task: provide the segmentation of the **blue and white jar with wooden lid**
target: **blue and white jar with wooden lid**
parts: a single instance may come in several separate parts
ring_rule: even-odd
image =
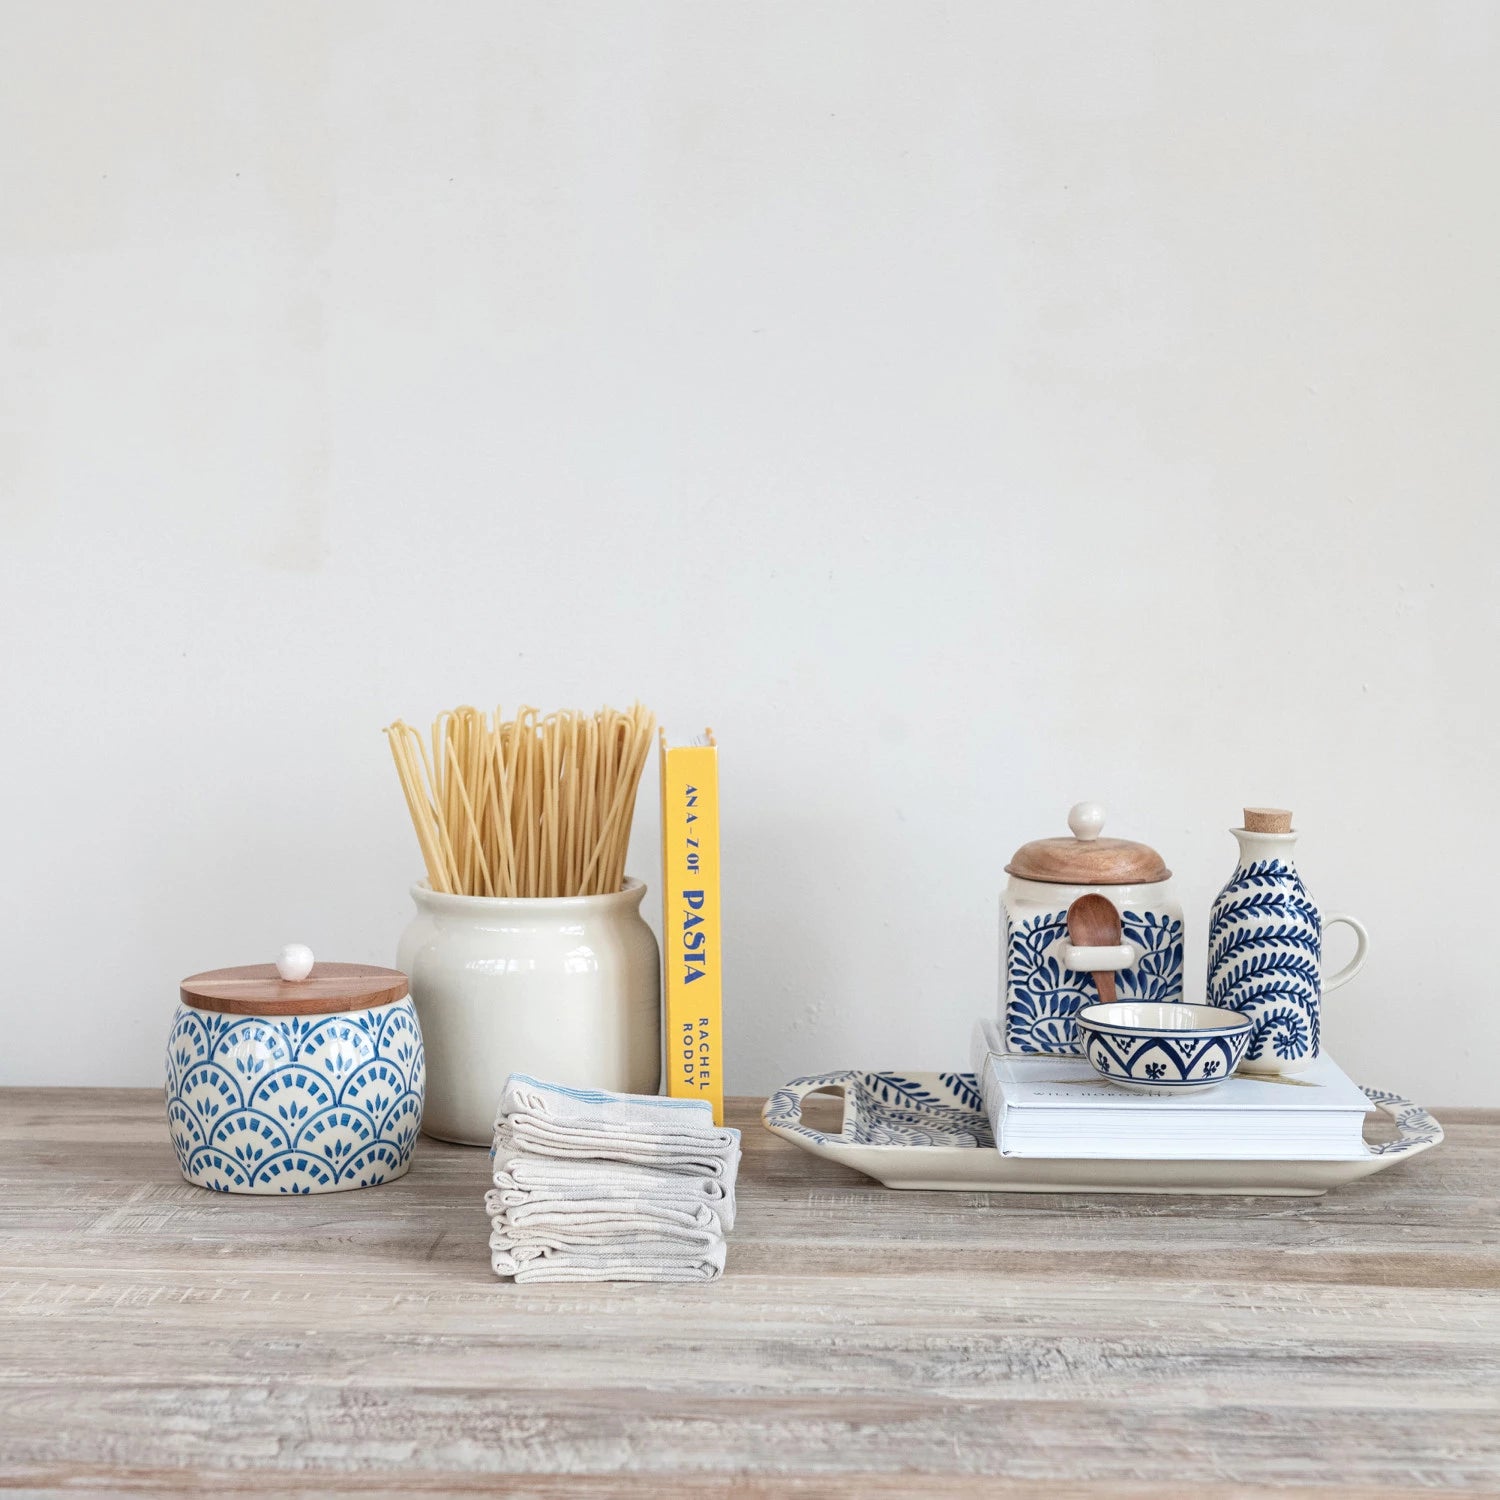
[[[425,1085],[425,1050],[404,972],[363,964],[315,963],[310,949],[295,944],[283,949],[277,963],[213,970],[184,979],[167,1049],[166,1105],[170,1133],[184,1177],[193,1184],[223,1192],[261,1195],[325,1193],[378,1185],[399,1178],[408,1170],[421,1123]]]
[[[1072,807],[1068,819],[1071,836],[1039,839],[1021,846],[1006,867],[1008,881],[1001,899],[1001,1025],[1008,1052],[1074,1055],[1081,1050],[1076,1018],[1081,1008],[1102,998],[1093,974],[1106,970],[1113,975],[1115,999],[1179,1002],[1183,994],[1183,914],[1163,858],[1147,844],[1101,836],[1106,814],[1099,804],[1085,801]],[[1069,936],[1069,909],[1082,895],[1104,895],[1119,915],[1119,941],[1106,948],[1079,948]]]

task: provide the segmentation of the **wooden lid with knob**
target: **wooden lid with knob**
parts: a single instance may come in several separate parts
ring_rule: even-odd
[[[1115,885],[1155,883],[1169,879],[1171,873],[1158,853],[1145,844],[1127,840],[1099,837],[1106,817],[1103,807],[1096,803],[1083,802],[1071,808],[1068,821],[1073,836],[1042,839],[1022,845],[1004,869],[1015,877],[1049,883],[1077,885]]]
[[[400,971],[371,965],[315,962],[311,950],[297,943],[284,947],[276,963],[225,968],[192,975],[180,983],[181,1002],[198,1009],[224,1013],[272,1016],[334,1014],[392,1004],[409,995],[408,977]]]

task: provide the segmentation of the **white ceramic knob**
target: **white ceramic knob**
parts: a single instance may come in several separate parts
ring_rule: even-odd
[[[1076,838],[1087,841],[1099,837],[1105,822],[1105,809],[1099,802],[1085,801],[1074,805],[1069,812],[1068,825]]]
[[[304,944],[294,943],[283,946],[275,962],[277,970],[282,980],[292,982],[304,980],[310,974],[315,962],[312,950]]]

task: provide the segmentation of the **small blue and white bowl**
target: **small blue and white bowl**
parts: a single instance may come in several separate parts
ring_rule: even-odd
[[[1160,1097],[1194,1093],[1216,1086],[1234,1073],[1247,1048],[1254,1025],[1249,1017],[1229,1009],[1189,1003],[1117,1001],[1086,1006],[1076,1016],[1083,1052],[1096,1074],[1119,1088]]]

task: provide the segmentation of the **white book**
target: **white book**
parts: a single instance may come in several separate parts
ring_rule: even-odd
[[[1362,1120],[1374,1106],[1327,1053],[1290,1081],[1236,1075],[1203,1092],[1161,1099],[1120,1090],[1098,1076],[1082,1057],[1008,1054],[1001,1050],[998,1027],[983,1020],[975,1030],[975,1071],[998,1148],[1004,1155],[1022,1157],[1224,1160],[1345,1160],[1365,1157]]]

